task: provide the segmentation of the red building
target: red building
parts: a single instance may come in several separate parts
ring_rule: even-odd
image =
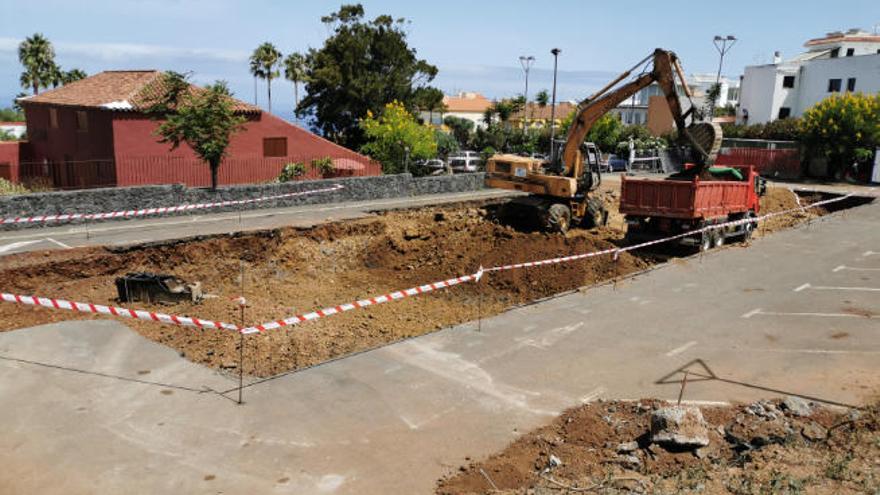
[[[210,169],[185,144],[173,151],[154,134],[158,124],[143,113],[149,98],[161,90],[162,80],[160,71],[106,71],[98,74],[22,100],[28,128],[27,141],[21,146],[19,171],[14,175],[23,181],[41,179],[58,188],[178,183],[194,186],[210,185]],[[227,157],[219,169],[219,184],[266,182],[276,178],[285,163],[302,162],[307,165],[307,178],[317,178],[319,172],[308,167],[312,160],[327,157],[334,159],[334,175],[378,175],[381,168],[367,157],[342,147],[239,100],[234,100],[234,110],[248,119],[243,129],[232,137]]]

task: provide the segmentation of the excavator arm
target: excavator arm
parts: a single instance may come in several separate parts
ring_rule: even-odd
[[[624,101],[652,83],[657,82],[664,94],[680,136],[684,136],[694,148],[697,153],[699,162],[696,173],[700,172],[702,167],[712,162],[720,147],[721,129],[715,124],[700,123],[687,126],[686,119],[693,110],[693,106],[684,114],[676,91],[675,76],[679,76],[686,95],[690,98],[691,94],[685,82],[677,57],[675,53],[657,48],[653,54],[640,62],[632,69],[623,73],[602,89],[579,104],[576,115],[569,129],[562,156],[563,176],[578,178],[582,173],[583,162],[580,148],[589,131],[597,120]],[[653,69],[612,91],[607,91],[631,74],[633,70],[653,57]]]

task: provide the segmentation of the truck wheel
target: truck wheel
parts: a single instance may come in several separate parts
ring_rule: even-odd
[[[557,203],[550,206],[547,213],[547,222],[549,230],[565,234],[570,227],[571,219],[571,212],[569,207],[563,204]]]
[[[719,230],[713,230],[713,248],[719,248],[723,246],[725,242],[725,237],[723,232]]]
[[[702,253],[708,251],[713,247],[714,243],[714,231],[706,231],[701,234],[701,239],[699,249]]]
[[[743,230],[743,242],[749,241],[752,236],[757,226],[756,216],[753,212],[749,212],[746,218],[749,220],[745,224]]]

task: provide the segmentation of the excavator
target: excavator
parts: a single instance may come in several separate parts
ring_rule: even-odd
[[[654,52],[579,104],[566,138],[561,156],[552,157],[549,163],[536,159],[507,154],[494,155],[487,161],[485,183],[489,187],[527,192],[531,194],[513,199],[504,206],[504,216],[531,216],[546,230],[565,233],[574,222],[589,228],[606,224],[608,214],[601,200],[590,195],[601,183],[599,150],[592,144],[584,142],[589,130],[599,118],[642,89],[656,82],[663,92],[678,131],[679,138],[691,146],[694,164],[686,173],[698,176],[713,163],[721,146],[722,134],[720,126],[709,122],[700,122],[678,58],[673,52],[658,48]],[[691,104],[687,111],[683,111],[676,88],[676,75],[685,95]],[[644,68],[633,80],[616,87],[640,68]]]

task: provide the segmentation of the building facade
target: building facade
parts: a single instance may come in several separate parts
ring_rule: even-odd
[[[181,183],[191,186],[204,186],[210,183],[209,169],[185,143],[173,151],[168,143],[161,143],[156,133],[159,123],[145,113],[151,95],[159,94],[163,80],[159,71],[107,71],[38,95],[21,99],[27,122],[27,142],[22,144],[19,177],[46,178],[54,187],[125,186],[148,184]],[[342,168],[349,170],[376,168],[369,158],[335,144],[249,104],[232,99],[234,111],[246,119],[242,129],[233,135],[220,171],[221,184],[262,182],[276,178],[284,164],[292,162],[308,163],[314,159],[329,157]],[[202,91],[194,85],[190,91]]]
[[[424,111],[420,112],[420,116],[423,121],[439,127],[441,126],[444,118],[448,116],[452,116],[468,120],[474,123],[475,128],[485,128],[484,114],[494,103],[479,93],[473,92],[461,92],[456,95],[444,95],[443,100],[445,110],[441,112],[430,112]]]
[[[790,117],[799,117],[808,109],[820,101],[836,93],[847,92],[880,93],[880,36],[853,29],[844,33],[840,32],[828,33],[825,37],[810,40],[804,44],[808,51],[788,61],[782,61],[777,52],[774,63],[746,67],[742,83],[742,96],[737,112],[737,122],[743,124],[757,124]]]

